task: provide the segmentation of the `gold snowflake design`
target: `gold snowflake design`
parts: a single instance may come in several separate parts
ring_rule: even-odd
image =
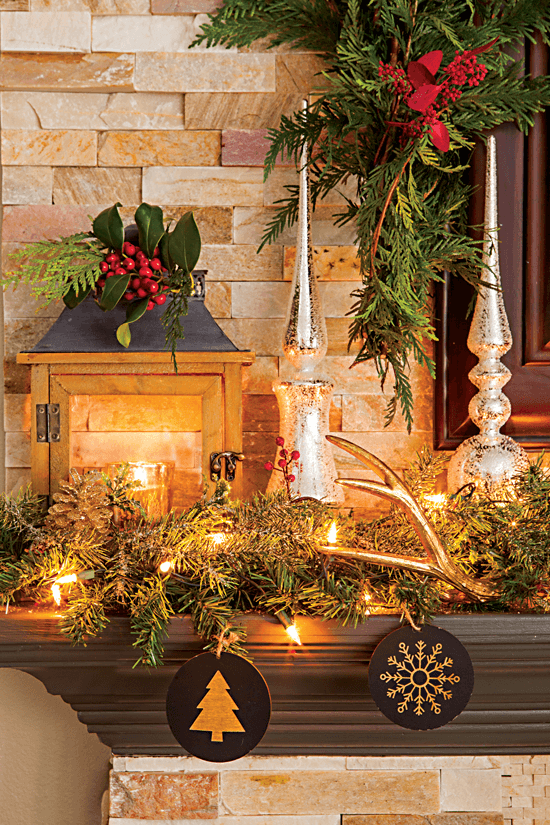
[[[409,709],[409,704],[417,716],[421,716],[428,707],[435,714],[441,713],[441,705],[438,699],[448,700],[452,698],[452,691],[444,688],[460,682],[460,676],[453,673],[446,674],[443,669],[452,667],[453,659],[447,656],[438,662],[438,658],[442,653],[442,645],[439,643],[432,647],[431,654],[427,652],[425,642],[420,640],[415,644],[417,653],[411,654],[408,645],[403,642],[399,643],[399,650],[403,657],[403,661],[398,661],[397,656],[388,656],[388,665],[396,667],[396,673],[387,672],[380,675],[382,681],[395,684],[387,690],[387,697],[393,698],[400,694],[402,699],[397,708],[398,713],[402,713]]]

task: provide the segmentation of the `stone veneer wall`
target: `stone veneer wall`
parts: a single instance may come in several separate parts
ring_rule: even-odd
[[[208,307],[226,333],[240,347],[256,351],[256,364],[246,372],[244,387],[245,494],[265,487],[268,475],[262,464],[273,457],[274,436],[278,433],[278,408],[271,388],[274,378],[290,376],[289,366],[281,356],[281,338],[292,267],[294,230],[285,232],[279,243],[256,253],[264,224],[273,214],[273,204],[296,177],[295,170],[281,165],[265,185],[262,178],[266,128],[277,126],[281,113],[290,114],[314,85],[322,63],[316,55],[262,50],[262,46],[241,50],[188,50],[188,45],[216,0],[0,0],[1,48],[0,69],[4,219],[3,228],[4,266],[6,254],[25,242],[90,229],[88,217],[120,199],[126,224],[142,199],[162,205],[168,218],[194,207],[205,247],[199,265],[209,270]],[[401,417],[383,431],[384,399],[371,364],[348,370],[347,335],[350,292],[358,286],[353,227],[335,229],[331,219],[343,196],[335,192],[315,211],[313,233],[330,342],[324,370],[336,381],[330,428],[373,451],[399,470],[422,445],[431,442],[431,382],[426,372],[412,368],[417,405],[414,432],[408,437]],[[30,447],[29,369],[14,362],[17,352],[31,347],[42,337],[62,309],[54,305],[37,312],[26,288],[5,294],[5,376],[6,486],[8,490],[29,479]],[[337,451],[337,468],[342,475],[361,474],[350,458]],[[366,497],[349,494],[347,504],[365,508]]]
[[[153,825],[187,825],[198,820],[207,820],[226,825],[502,825],[546,825],[550,820],[550,756],[502,756],[367,757],[311,756],[247,757],[221,766],[189,757],[114,757],[111,779],[109,825],[136,825],[139,821]]]

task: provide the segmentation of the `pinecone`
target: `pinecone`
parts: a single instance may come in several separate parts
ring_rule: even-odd
[[[45,528],[53,531],[66,530],[79,534],[89,531],[94,531],[101,534],[106,534],[109,530],[112,514],[111,509],[107,506],[109,500],[105,494],[103,485],[98,483],[98,475],[92,472],[82,476],[73,468],[70,474],[73,482],[59,482],[62,491],[54,494],[53,498],[56,503],[49,508],[47,517],[44,524]]]

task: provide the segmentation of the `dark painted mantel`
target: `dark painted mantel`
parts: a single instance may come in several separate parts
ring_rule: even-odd
[[[355,629],[305,618],[298,619],[304,647],[292,648],[278,620],[251,615],[242,619],[248,630],[247,647],[271,689],[273,704],[272,722],[255,754],[313,754],[377,755],[550,753],[550,615],[486,615],[438,616],[433,623],[455,634],[469,650],[475,668],[475,688],[467,709],[446,727],[426,732],[409,731],[393,725],[377,709],[369,694],[367,680],[368,661],[377,642],[400,624],[397,616],[377,616]],[[166,690],[178,667],[202,649],[188,618],[172,619],[163,668],[132,667],[136,659],[127,618],[113,616],[105,633],[84,647],[73,647],[59,632],[54,614],[15,609],[0,617],[0,666],[20,669],[40,679],[51,694],[60,694],[78,713],[80,720],[117,754],[183,754],[168,728],[164,706]]]

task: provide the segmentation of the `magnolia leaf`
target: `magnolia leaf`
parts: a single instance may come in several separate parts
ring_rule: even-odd
[[[133,303],[127,308],[126,315],[126,323],[133,323],[141,318],[144,314],[147,308],[150,298],[146,297],[141,301]]]
[[[126,321],[118,327],[116,331],[116,337],[119,342],[123,347],[128,348],[131,341],[131,334],[129,325]]]
[[[101,212],[94,220],[92,225],[93,233],[105,246],[121,251],[124,240],[124,229],[122,220],[118,211],[118,207],[122,205],[119,201],[117,203]]]
[[[125,273],[127,274],[115,275],[107,279],[104,287],[99,305],[103,310],[112,310],[120,300],[127,289],[131,277],[131,273]]]
[[[427,69],[434,77],[440,66],[443,56],[443,52],[440,50],[436,50],[426,54],[419,58],[417,62],[427,68]]]
[[[77,292],[74,286],[71,287],[67,293],[62,297],[65,304],[69,309],[73,309],[81,303],[89,294],[92,288],[90,284],[86,287],[81,289]]]
[[[422,86],[410,96],[406,100],[407,105],[412,109],[422,112],[425,112],[432,104],[435,100],[441,87],[437,85],[425,85]]]
[[[196,265],[200,255],[201,249],[201,240],[199,231],[192,212],[188,212],[182,216],[172,232],[168,233],[168,250],[170,258],[183,270],[187,273],[191,273]]]
[[[146,203],[142,203],[137,209],[135,213],[135,218],[139,233],[139,246],[149,258],[153,257],[154,250],[158,245],[160,240],[165,233],[163,221],[163,214],[162,209],[158,206],[152,206]]]
[[[165,232],[159,243],[159,247],[161,260],[164,267],[171,273],[172,273],[175,267],[175,263],[170,254],[169,245],[169,232]]]

